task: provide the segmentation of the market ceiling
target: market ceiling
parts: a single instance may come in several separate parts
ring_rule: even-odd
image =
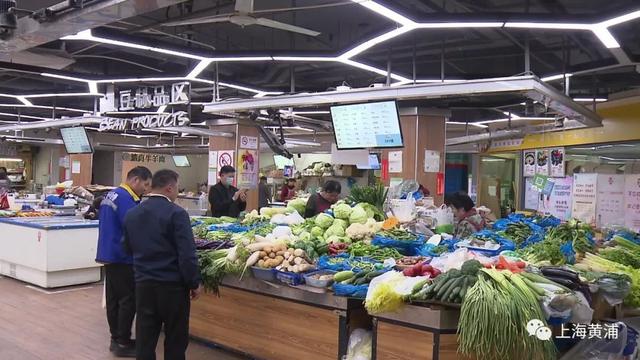
[[[528,70],[562,88],[565,83],[562,73],[567,74],[570,95],[576,98],[606,98],[613,93],[636,88],[640,82],[636,64],[640,51],[640,6],[629,0],[596,1],[592,0],[539,0],[517,1],[487,0],[408,0],[404,1],[336,0],[265,0],[256,2],[251,11],[241,8],[251,2],[195,0],[155,10],[32,48],[28,52],[47,58],[35,67],[19,66],[20,54],[11,54],[13,64],[3,64],[0,79],[0,118],[13,122],[18,110],[24,116],[51,118],[51,106],[57,106],[57,115],[78,115],[79,111],[94,111],[93,94],[104,91],[105,84],[117,80],[118,85],[135,87],[134,80],[145,78],[148,85],[166,79],[195,81],[192,92],[194,102],[210,102],[217,67],[222,99],[328,90],[344,83],[354,87],[365,87],[375,83],[385,83],[388,71],[393,86],[411,82],[491,78],[521,74]],[[252,21],[261,18],[299,27],[304,34],[257,25],[238,26]],[[35,2],[25,1],[18,7],[37,8]],[[43,94],[72,94],[56,97],[33,97]]]

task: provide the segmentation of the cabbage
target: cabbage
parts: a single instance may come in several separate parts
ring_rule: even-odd
[[[356,223],[365,224],[369,217],[365,209],[358,205],[358,206],[354,207],[349,217],[349,220],[351,224]]]
[[[284,214],[288,212],[289,212],[289,210],[285,208],[278,208],[264,207],[260,209],[260,215],[265,216],[269,218],[277,214]]]
[[[341,237],[337,235],[333,235],[329,237],[326,237],[325,242],[325,243],[329,244],[334,243],[338,243],[342,242],[341,239]]]
[[[347,221],[340,219],[334,219],[332,226],[339,226],[344,229],[346,229],[349,225]]]
[[[309,199],[303,198],[297,198],[288,202],[287,206],[287,210],[288,209],[292,211],[294,210],[300,214],[304,214],[305,212],[307,201]]]
[[[321,213],[316,217],[315,224],[320,227],[324,229],[325,229],[329,228],[332,224],[334,220],[334,218],[327,214]]]
[[[345,229],[341,227],[338,225],[332,225],[325,231],[324,236],[326,238],[330,237],[334,235],[340,236],[344,236],[345,234]]]
[[[340,204],[333,209],[335,217],[338,219],[341,219],[348,220],[350,215],[352,211],[352,207],[347,204]]]
[[[375,215],[377,211],[377,208],[376,208],[372,205],[368,203],[364,203],[364,202],[356,205],[361,207],[366,211],[368,218],[374,218]]]
[[[324,234],[324,230],[320,227],[318,226],[316,226],[311,229],[311,235],[316,238],[321,236]]]
[[[297,236],[299,236],[299,240],[304,241],[311,241],[312,239],[312,234],[306,231],[304,231]]]

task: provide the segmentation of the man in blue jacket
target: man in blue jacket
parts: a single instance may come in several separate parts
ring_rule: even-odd
[[[136,351],[138,360],[155,360],[157,342],[163,323],[165,336],[164,345],[164,360],[184,360],[189,338],[189,324],[190,300],[196,299],[201,291],[201,277],[198,264],[194,239],[188,213],[174,202],[178,195],[178,174],[171,170],[160,170],[153,175],[151,191],[140,205],[133,209],[126,215],[124,227],[124,237],[125,247],[132,253],[136,286]]]
[[[135,344],[131,337],[131,329],[135,314],[135,287],[132,263],[132,257],[124,252],[122,245],[123,228],[125,215],[140,202],[140,198],[150,187],[152,173],[146,167],[138,166],[128,172],[126,181],[117,188],[108,193],[100,205],[99,216],[99,237],[97,251],[96,262],[105,264],[106,312],[111,335],[110,351],[120,357],[135,357]]]

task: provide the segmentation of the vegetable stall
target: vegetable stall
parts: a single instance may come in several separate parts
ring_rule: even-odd
[[[191,333],[193,337],[260,359],[354,359],[358,356],[374,359],[432,358],[436,359],[511,359],[524,356],[530,359],[556,359],[569,352],[583,355],[595,350],[619,355],[637,352],[637,332],[623,320],[638,313],[640,305],[640,235],[626,231],[616,230],[601,232],[575,220],[563,223],[552,217],[512,215],[465,239],[417,232],[393,218],[385,218],[379,206],[351,201],[336,203],[329,211],[309,219],[302,218],[295,208],[266,208],[248,213],[240,220],[229,218],[192,218],[201,269],[207,294],[192,304]],[[561,336],[578,325],[590,326],[614,326],[628,343],[623,346],[612,339],[597,339],[570,335],[568,340]]]

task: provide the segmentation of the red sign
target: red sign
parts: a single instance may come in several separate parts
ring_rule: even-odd
[[[381,164],[381,177],[383,181],[385,181],[389,180],[389,163],[388,159],[382,159]]]

